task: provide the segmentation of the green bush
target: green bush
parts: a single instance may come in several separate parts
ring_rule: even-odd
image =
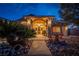
[[[22,42],[25,42],[25,38],[30,38],[35,36],[35,31],[31,29],[29,29],[21,25],[18,25],[17,23],[14,22],[9,22],[9,24],[8,23],[5,23],[5,25],[0,26],[0,37],[6,37],[7,38],[7,42],[10,43],[11,45],[14,44],[14,45],[20,43],[23,44]],[[18,40],[16,40],[16,42],[15,42],[15,38],[18,37]],[[14,43],[16,43],[14,44]],[[27,39],[28,40],[28,39]]]

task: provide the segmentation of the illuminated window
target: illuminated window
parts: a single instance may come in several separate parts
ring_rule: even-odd
[[[56,32],[60,32],[60,27],[57,27],[56,30]]]
[[[60,32],[60,27],[55,26],[55,28],[54,26],[52,31],[55,32]]]

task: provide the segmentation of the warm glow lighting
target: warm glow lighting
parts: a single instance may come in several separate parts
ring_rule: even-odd
[[[65,29],[67,30],[68,28],[66,25]]]
[[[20,23],[22,24],[26,24],[26,22],[24,21],[22,22]]]
[[[37,24],[37,26],[41,26],[41,24]]]
[[[51,26],[51,21],[48,21],[48,25]]]
[[[30,21],[27,21],[28,26],[30,23]]]

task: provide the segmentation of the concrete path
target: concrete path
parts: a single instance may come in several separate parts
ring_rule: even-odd
[[[44,39],[42,40],[39,39],[41,38],[45,38],[46,38],[46,37],[39,35],[35,38],[37,38],[37,40],[34,40],[31,47],[29,52],[28,55],[31,56],[51,56],[51,52],[50,51],[46,45],[46,41],[45,43]]]

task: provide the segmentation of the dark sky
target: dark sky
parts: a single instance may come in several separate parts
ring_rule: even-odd
[[[19,3],[12,3],[14,4],[10,3],[12,4],[0,4],[0,17],[3,17],[11,20],[15,20],[20,18],[25,15],[33,14],[39,16],[43,16],[41,15],[45,16],[52,15],[50,16],[54,16],[57,18],[55,19],[60,19],[59,14],[60,4],[56,4],[46,3],[23,3],[17,4]]]

